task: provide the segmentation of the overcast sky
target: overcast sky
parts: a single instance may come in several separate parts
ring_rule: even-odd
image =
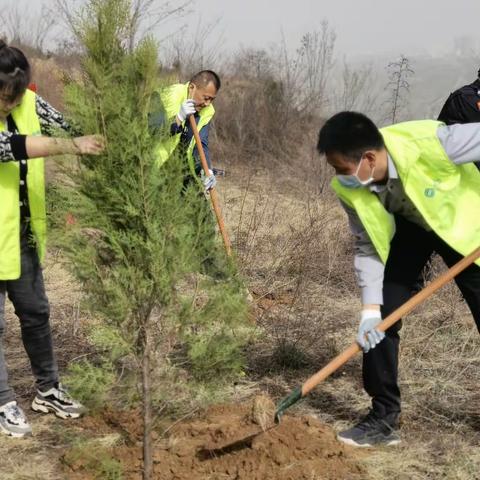
[[[234,48],[240,44],[260,46],[278,40],[282,29],[288,42],[296,45],[303,33],[317,29],[322,19],[327,19],[337,34],[337,50],[351,55],[391,52],[410,54],[425,51],[433,54],[452,49],[455,37],[471,36],[474,41],[480,42],[480,0],[292,0],[197,0],[195,10],[204,20],[218,16],[222,18],[221,27],[225,33],[225,38],[230,48]]]
[[[218,36],[223,32],[223,46],[229,50],[235,50],[241,46],[266,46],[279,41],[282,31],[290,47],[296,48],[302,34],[319,28],[321,21],[325,18],[337,34],[336,51],[351,56],[386,53],[403,53],[409,55],[420,53],[440,54],[452,50],[455,38],[469,36],[480,49],[480,0],[285,0],[193,0],[190,16],[172,20],[161,32],[178,28],[189,21],[194,29],[200,20],[204,24],[220,18],[220,22],[212,36]],[[18,4],[28,6],[28,12],[43,1],[21,0],[0,0],[1,11]],[[54,0],[43,0],[44,4],[51,5]],[[179,4],[181,0],[174,0],[173,4]]]

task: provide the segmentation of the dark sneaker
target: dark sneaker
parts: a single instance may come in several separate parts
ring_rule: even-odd
[[[32,430],[30,425],[28,422],[22,409],[18,406],[16,401],[12,401],[0,407],[0,432],[13,437],[19,438],[32,435]]]
[[[357,447],[389,446],[398,445],[400,442],[400,437],[395,428],[396,421],[390,422],[377,416],[371,412],[355,426],[347,430],[340,432],[337,436],[338,440],[346,444]]]
[[[86,410],[84,406],[72,399],[64,387],[58,382],[55,386],[44,392],[37,390],[37,394],[32,403],[31,407],[34,411],[44,413],[52,412],[57,416],[64,419],[71,418],[79,418]]]

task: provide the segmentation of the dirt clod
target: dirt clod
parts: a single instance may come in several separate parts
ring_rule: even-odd
[[[264,432],[269,428],[274,426],[274,417],[276,408],[274,402],[266,395],[259,395],[254,398],[252,408],[252,419],[253,423],[259,425]]]

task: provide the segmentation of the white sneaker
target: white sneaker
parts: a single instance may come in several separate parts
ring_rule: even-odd
[[[44,392],[37,390],[37,394],[32,402],[31,408],[36,412],[45,413],[53,412],[57,416],[63,419],[72,418],[79,418],[86,410],[84,406],[71,398],[66,389],[60,383],[56,383],[55,386]]]
[[[29,424],[23,411],[18,405],[16,401],[11,401],[0,407],[0,432],[13,437],[19,438],[32,435],[32,430],[30,424]]]

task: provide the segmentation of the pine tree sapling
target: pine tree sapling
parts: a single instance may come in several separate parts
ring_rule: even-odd
[[[249,336],[245,299],[233,263],[226,258],[218,238],[214,237],[207,218],[209,207],[196,181],[184,186],[185,157],[176,153],[162,166],[158,167],[155,151],[168,134],[167,128],[151,130],[148,115],[159,106],[155,93],[160,87],[157,45],[152,38],[145,38],[131,50],[129,44],[130,1],[124,0],[89,0],[78,15],[76,33],[83,42],[85,58],[81,77],[67,85],[65,99],[69,113],[81,129],[100,132],[106,138],[106,152],[98,157],[82,157],[79,164],[68,171],[68,181],[52,189],[57,238],[83,287],[90,308],[104,325],[95,338],[101,349],[110,344],[107,366],[122,364],[122,382],[135,382],[143,405],[145,478],[152,472],[150,433],[156,415],[152,407],[152,398],[168,397],[168,387],[162,374],[173,360],[170,355],[175,348],[183,348],[187,353],[191,375],[198,379],[230,379],[243,370],[242,348]],[[215,266],[223,269],[221,282],[203,273],[206,258],[221,259]],[[66,229],[61,223],[67,212],[72,212],[77,221]],[[181,288],[188,278],[195,278],[195,288]],[[206,301],[197,302],[200,292]]]

